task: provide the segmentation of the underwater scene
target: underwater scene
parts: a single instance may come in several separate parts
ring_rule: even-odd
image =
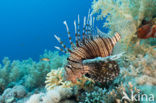
[[[0,103],[156,103],[156,0],[54,0],[0,0]]]

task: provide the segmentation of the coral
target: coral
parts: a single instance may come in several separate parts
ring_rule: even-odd
[[[25,96],[27,93],[27,92],[24,86],[20,85],[19,85],[15,86],[16,87],[6,89],[2,95],[2,97],[1,98],[3,99],[1,99],[2,103],[11,103],[17,100],[17,99],[25,97]]]
[[[45,50],[43,55],[40,55],[40,59],[44,58],[48,58],[51,60],[49,61],[52,68],[52,69],[56,69],[66,64],[67,62],[66,58],[68,57],[66,55],[62,55],[60,56],[58,52],[59,51],[50,52],[52,51]],[[54,61],[55,61],[55,62],[54,63]]]
[[[122,0],[94,0],[92,7],[93,9],[93,14],[95,13],[99,13],[98,19],[99,18],[103,18],[107,16],[108,23],[104,24],[107,25],[105,26],[110,25],[111,29],[111,32],[119,32],[121,31],[120,28],[123,29],[125,29],[121,27],[124,27],[124,23],[128,24],[125,22],[130,22],[134,24],[135,24],[135,28],[136,28],[141,24],[142,20],[146,17],[146,19],[150,19],[155,15],[156,5],[156,1],[154,0],[126,0],[128,1]],[[126,30],[131,30],[130,28]],[[127,34],[122,34],[125,35]],[[133,32],[132,30],[131,32]],[[126,29],[126,26],[125,27]]]
[[[5,88],[16,86],[14,85],[19,84],[26,86],[25,87],[29,90],[33,90],[33,89],[38,87],[42,87],[44,86],[45,78],[48,72],[50,72],[51,69],[56,69],[63,66],[66,60],[66,57],[64,56],[59,56],[58,52],[53,52],[45,50],[45,53],[39,57],[43,58],[46,57],[50,59],[50,61],[42,61],[36,62],[34,61],[30,58],[26,60],[21,61],[17,60],[10,61],[9,58],[5,57],[3,60],[3,64],[0,65],[0,93],[1,95]]]
[[[99,14],[98,17],[99,18],[103,18],[107,17],[107,22],[103,25],[110,28],[110,32],[109,32],[111,35],[115,33],[115,32],[119,32],[121,35],[121,41],[116,47],[114,50],[114,54],[118,53],[126,49],[129,45],[133,44],[135,45],[137,39],[139,38],[136,38],[136,32],[138,28],[142,23],[143,20],[147,20],[148,21],[152,19],[152,17],[156,15],[155,11],[156,9],[156,1],[154,0],[116,0],[94,0],[92,6],[93,10],[92,14],[96,14],[95,13]],[[130,41],[134,41],[133,43]]]
[[[145,52],[143,53],[141,52],[137,54],[137,55],[133,53],[129,53],[125,55],[124,55],[122,62],[121,64],[120,62],[120,66],[123,67],[121,73],[122,77],[121,80],[122,82],[129,81],[130,81],[136,85],[142,92],[143,93],[147,95],[153,94],[155,97],[156,93],[155,91],[156,85],[156,73],[155,75],[156,71],[155,69],[156,67],[156,59],[155,55],[150,54]]]
[[[42,94],[35,94],[33,95],[32,95],[26,103],[39,103],[40,101],[40,95]]]
[[[83,98],[83,99],[80,100],[79,103],[101,103],[104,102],[104,96],[106,92],[106,90],[98,87],[94,87],[94,91],[91,92],[86,92],[83,94],[83,97],[80,97],[80,98]],[[83,98],[84,97],[84,98]]]
[[[117,103],[117,101],[121,101],[119,103],[123,101],[127,102],[125,101],[127,100],[122,100],[122,99],[125,95],[126,93],[128,97],[132,97],[131,96],[132,91],[135,91],[132,93],[137,94],[141,93],[140,92],[140,90],[135,87],[129,82],[130,83],[123,85],[125,84],[118,85],[120,86],[113,89],[114,90],[103,88],[105,89],[103,89],[99,87],[94,87],[94,91],[88,92],[84,92],[84,94],[79,98],[82,98],[80,102],[78,103]],[[136,102],[134,101],[130,101],[129,99],[129,102],[134,103]]]
[[[69,103],[71,102],[72,103],[73,100],[69,100],[70,97],[74,95],[72,89],[70,88],[64,88],[60,86],[55,87],[53,90],[50,90],[45,93],[36,94],[32,95],[28,101],[25,103],[66,103],[64,102],[69,101]]]
[[[127,59],[126,61],[130,63],[125,63],[124,61],[124,66],[125,64],[130,65],[127,69],[128,70],[129,70],[128,74],[124,72],[122,72],[128,76],[136,77],[135,78],[137,83],[140,85],[146,84],[151,85],[156,85],[156,73],[155,75],[156,71],[155,69],[156,67],[156,57],[148,54],[144,55],[138,54],[137,56],[133,55],[126,55]]]
[[[63,78],[63,74],[64,68],[60,68],[57,70],[51,70],[51,72],[47,74],[47,75],[45,83],[46,83],[46,88],[49,90],[54,88],[54,87],[62,85],[62,86],[66,86],[66,84],[62,81],[64,81]]]
[[[65,77],[65,73],[64,68],[60,68],[57,70],[53,70],[49,73],[47,74],[46,81],[45,80],[47,90],[51,90],[55,88],[54,87],[60,86],[66,88],[73,88],[74,86],[78,86],[79,89],[86,89],[90,88],[94,85],[94,81],[91,79],[84,76],[80,77],[82,78],[77,79],[77,81],[73,83],[74,82],[68,81],[67,81]]]

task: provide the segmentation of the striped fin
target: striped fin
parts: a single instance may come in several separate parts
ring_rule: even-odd
[[[86,22],[86,17],[84,17],[84,21],[83,28],[83,35],[82,33],[83,38],[83,42],[85,42],[85,37],[86,39],[85,35],[86,36],[85,32]]]
[[[79,47],[78,38],[77,29],[76,25],[76,21],[74,21],[75,32],[75,36],[76,46]]]
[[[73,49],[74,47],[74,43],[72,42],[70,32],[66,21],[63,22],[66,27],[68,35],[69,41]]]
[[[66,51],[61,48],[57,46],[54,46],[56,49],[64,53],[68,53]]]
[[[86,30],[84,31],[86,31],[86,35],[87,35],[86,39],[90,39],[88,40],[93,39],[92,35],[93,33],[93,29],[94,21],[94,17],[93,19],[91,12],[90,14],[90,10],[89,9],[87,22],[86,26]]]
[[[93,21],[92,16],[89,12],[89,18],[88,23],[89,21],[88,25],[89,23],[88,28],[88,32],[89,40],[91,38],[92,34],[92,19]]]
[[[66,51],[71,52],[71,50],[70,49],[65,46],[67,45],[64,45],[64,44],[58,36],[54,35],[54,36],[61,45],[65,50],[64,52],[68,52]],[[59,49],[58,47],[57,49]]]
[[[89,8],[88,16],[86,24],[86,28],[85,32],[86,30],[86,34],[88,37],[88,33],[89,23],[89,14],[90,10]]]
[[[78,43],[81,39],[80,32],[80,18],[78,13]]]
[[[114,46],[120,39],[121,38],[119,33],[117,31],[116,33],[111,39]]]

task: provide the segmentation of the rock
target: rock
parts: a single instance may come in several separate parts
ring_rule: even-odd
[[[5,89],[2,95],[3,99],[8,93],[9,95],[9,93],[12,89],[11,88],[7,88],[6,91]]]
[[[25,97],[25,96],[27,93],[25,87],[21,85],[16,85],[18,86],[14,86],[11,90],[11,88],[6,89],[2,95],[0,103],[4,103],[2,102],[7,103],[12,103],[18,99],[19,98]]]
[[[6,89],[2,95],[2,101],[5,101],[5,103],[11,103],[14,99],[15,94],[13,93],[11,88],[7,88],[9,89]]]
[[[12,91],[16,94],[16,98],[20,98],[24,97],[27,93],[26,88],[25,87],[21,85],[17,85],[16,87],[15,85],[12,89]]]

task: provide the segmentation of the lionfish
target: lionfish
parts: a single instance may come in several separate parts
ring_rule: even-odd
[[[63,49],[59,47],[55,46],[55,48],[65,53],[69,53],[69,57],[67,58],[68,62],[65,68],[67,79],[73,82],[76,82],[77,79],[80,78],[85,75],[86,76],[90,78],[96,82],[105,83],[114,80],[118,75],[120,70],[118,65],[116,61],[100,61],[88,63],[83,63],[84,60],[88,60],[97,58],[98,57],[105,57],[110,56],[115,45],[120,39],[120,37],[119,33],[117,33],[112,37],[108,36],[104,37],[94,30],[94,20],[95,18],[90,15],[92,14],[89,14],[87,18],[85,17],[84,16],[83,29],[82,35],[80,35],[80,19],[78,14],[78,27],[75,20],[74,22],[75,32],[75,39],[76,43],[73,43],[69,29],[66,21],[64,21],[67,31],[69,40],[71,47],[71,49],[67,47],[66,46],[61,40],[58,36],[54,35],[58,42],[62,45]]]

